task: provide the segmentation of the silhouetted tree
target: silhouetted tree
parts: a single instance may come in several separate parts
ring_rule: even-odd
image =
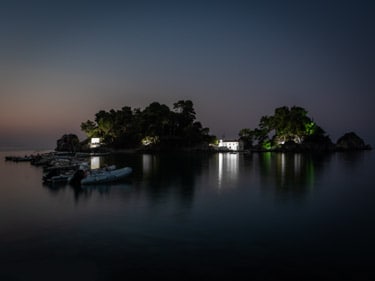
[[[253,145],[254,137],[254,133],[251,129],[247,128],[243,128],[245,129],[241,129],[239,133],[240,140],[244,143],[244,148],[247,149],[251,148]]]
[[[90,137],[96,136],[102,138],[103,142],[109,145],[117,147],[133,147],[139,145],[143,139],[144,144],[180,146],[180,145],[191,146],[216,139],[209,135],[209,128],[203,128],[201,123],[196,121],[196,114],[193,106],[193,102],[189,100],[181,100],[174,104],[174,109],[172,112],[167,105],[154,102],[147,106],[144,110],[138,109],[131,110],[131,107],[125,106],[120,110],[114,110],[106,111],[102,110],[95,114],[95,121],[89,120],[81,124],[81,129]]]
[[[96,123],[90,120],[85,121],[87,122],[82,122],[81,125],[81,130],[86,133],[86,135],[90,138],[95,136],[96,134],[97,136],[97,128],[98,130]]]

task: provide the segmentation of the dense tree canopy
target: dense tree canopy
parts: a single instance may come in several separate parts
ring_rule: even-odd
[[[196,114],[193,106],[193,102],[189,100],[181,100],[173,104],[173,111],[166,105],[154,102],[147,106],[144,110],[136,109],[126,106],[120,110],[100,111],[96,113],[94,121],[88,120],[81,124],[81,129],[90,137],[96,136],[102,138],[103,142],[110,146],[119,147],[135,147],[141,144],[146,145],[154,145],[174,147],[182,146],[189,147],[205,143],[211,142],[215,137],[209,135],[209,129],[203,127],[201,123],[196,120]]]
[[[285,143],[291,141],[297,144],[301,144],[304,140],[313,138],[322,137],[325,133],[311,118],[307,116],[307,112],[303,107],[294,106],[290,108],[284,106],[275,109],[273,116],[263,116],[260,120],[259,126],[253,130],[246,128],[241,130],[239,133],[240,138],[244,141],[245,146],[249,147],[253,146],[254,142],[266,149],[279,146]]]

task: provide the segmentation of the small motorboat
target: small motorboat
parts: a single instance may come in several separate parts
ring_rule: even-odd
[[[29,162],[33,160],[33,157],[31,156],[23,156],[25,157],[17,156],[6,156],[5,159],[6,161],[21,162]]]
[[[132,173],[132,168],[128,167],[117,169],[103,169],[90,171],[78,170],[74,175],[71,180],[71,184],[77,184],[86,185],[95,184],[110,183],[118,181],[126,177]]]
[[[70,170],[65,172],[61,172],[63,171],[59,169],[53,169],[43,176],[43,182],[46,184],[67,184],[74,174],[74,170]]]
[[[55,175],[57,176],[53,176],[50,178],[43,181],[47,184],[67,184],[72,177],[72,175]]]

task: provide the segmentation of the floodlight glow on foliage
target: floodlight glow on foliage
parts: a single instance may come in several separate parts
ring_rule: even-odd
[[[159,141],[159,137],[157,136],[147,136],[141,140],[142,144],[145,146],[146,146],[158,143]]]
[[[263,149],[268,150],[269,150],[273,147],[272,146],[270,141],[265,141],[262,145]]]
[[[305,130],[308,136],[309,135],[313,135],[316,129],[316,124],[313,122],[309,122],[305,124]]]

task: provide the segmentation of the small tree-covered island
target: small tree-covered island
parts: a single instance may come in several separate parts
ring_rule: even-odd
[[[72,134],[65,135],[57,141],[57,151],[87,151],[107,149],[133,149],[153,151],[184,150],[225,151],[227,147],[220,146],[224,141],[218,141],[217,137],[209,134],[209,128],[203,126],[197,119],[192,100],[181,100],[173,104],[173,111],[166,105],[154,102],[142,110],[138,108],[133,109],[126,105],[119,110],[101,111],[95,114],[95,119],[81,123],[81,128],[88,138],[81,143],[76,135]],[[334,144],[324,130],[309,117],[306,109],[297,106],[289,107],[284,106],[275,109],[274,115],[261,117],[258,127],[253,129],[246,128],[240,129],[238,143],[242,143],[234,150],[242,150],[255,152],[278,151],[303,152],[367,150],[372,148],[353,132],[347,133]]]
[[[197,148],[204,149],[209,144],[215,142],[216,137],[209,134],[209,129],[202,126],[201,122],[196,120],[196,113],[193,106],[193,102],[189,100],[181,100],[173,104],[173,111],[166,105],[155,102],[152,103],[144,109],[133,109],[128,106],[124,106],[121,110],[99,111],[95,116],[95,121],[89,120],[81,124],[81,128],[91,140],[92,137],[100,138],[102,143],[107,147],[120,149],[124,148],[159,149],[163,150],[168,149],[191,148]]]
[[[359,150],[367,150],[372,148],[353,132],[347,133],[343,136],[339,138],[336,144],[334,144],[324,130],[318,125],[307,115],[308,111],[301,107],[295,106],[289,108],[285,106],[275,109],[273,116],[265,116],[261,117],[258,127],[252,130],[247,128],[242,129],[239,133],[240,138],[244,143],[244,147],[253,151],[293,151],[297,152],[310,151],[336,151]]]

